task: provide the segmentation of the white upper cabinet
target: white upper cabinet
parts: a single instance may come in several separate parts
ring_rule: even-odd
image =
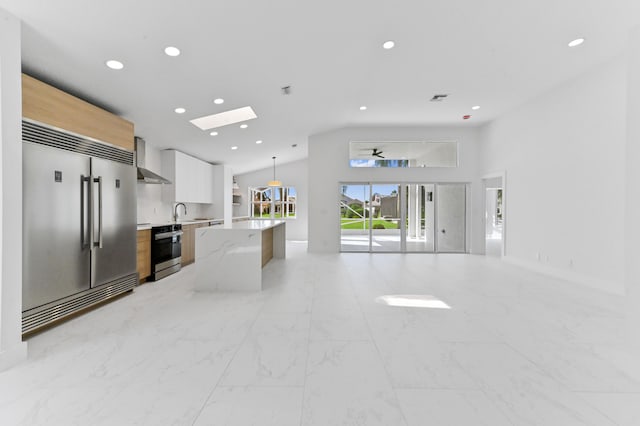
[[[213,165],[175,150],[166,150],[162,152],[162,167],[163,173],[173,183],[163,185],[162,194],[163,201],[168,202],[204,203],[209,204],[213,203],[213,180],[214,176]]]

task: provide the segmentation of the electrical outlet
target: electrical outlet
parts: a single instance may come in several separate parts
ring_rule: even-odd
[[[157,207],[154,207],[153,209],[153,213],[156,214],[157,214]]]
[[[573,268],[574,264],[573,259],[570,258],[568,263],[570,268]]]
[[[536,254],[536,258],[539,262],[541,260],[541,256],[540,252],[537,252]]]

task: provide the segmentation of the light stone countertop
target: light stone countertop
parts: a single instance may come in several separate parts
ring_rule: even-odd
[[[204,219],[200,220],[181,220],[177,222],[167,221],[168,222],[141,223],[137,224],[137,231],[150,229],[153,227],[170,225],[176,223],[184,225],[203,223],[215,222],[222,221],[222,219]]]
[[[161,222],[137,223],[137,229],[138,231],[151,229],[152,227],[163,226],[171,224],[176,223],[171,221],[167,221],[165,222]],[[222,225],[223,219],[213,218],[211,219],[187,220],[182,220],[177,222],[178,223],[184,225],[203,223],[212,222],[217,222]],[[241,216],[239,217],[234,217],[233,220],[234,223],[247,222],[248,218],[245,216]],[[255,220],[258,221],[265,221],[263,220]],[[249,229],[248,227],[244,229]]]
[[[278,259],[286,259],[286,220],[249,220],[225,225],[217,225],[198,228],[195,233],[195,290],[205,292],[226,291],[262,291],[262,282],[263,266],[273,258]]]
[[[211,226],[212,229],[219,229],[242,230],[264,230],[278,226],[286,222],[283,220],[245,220],[247,221],[236,222],[229,224],[219,224]]]

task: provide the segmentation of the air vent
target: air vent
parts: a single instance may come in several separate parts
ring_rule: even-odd
[[[48,127],[31,121],[22,120],[22,138],[23,142],[29,142],[86,155],[105,159],[122,163],[129,165],[134,165],[134,154],[132,152],[73,134]]]
[[[430,101],[433,102],[440,102],[444,100],[444,99],[448,97],[448,94],[437,94],[433,96]]]
[[[61,299],[39,307],[26,311],[22,312],[22,334],[31,332],[39,328],[74,314],[86,308],[117,296],[133,289],[138,284],[138,274],[136,273],[118,279],[101,286]]]

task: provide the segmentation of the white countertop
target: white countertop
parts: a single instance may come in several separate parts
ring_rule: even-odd
[[[209,228],[216,229],[243,230],[264,230],[278,226],[286,222],[283,220],[245,220],[247,221],[236,222],[226,225],[224,224],[214,225]]]
[[[147,223],[137,224],[137,231],[150,229],[153,227],[170,225],[176,223],[184,225],[203,223],[215,222],[222,221],[222,219],[203,219],[199,220],[181,220],[177,222],[168,221],[166,222]]]

